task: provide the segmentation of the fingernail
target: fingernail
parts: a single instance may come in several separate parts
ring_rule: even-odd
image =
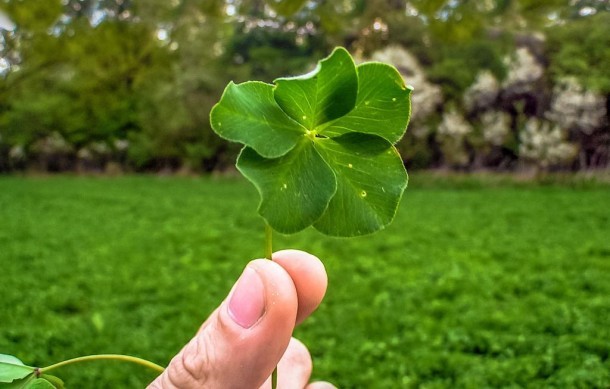
[[[249,267],[246,267],[239,279],[231,297],[229,303],[228,310],[231,317],[236,323],[242,327],[247,329],[253,326],[260,318],[263,315],[265,307],[264,288],[263,282],[257,272]]]

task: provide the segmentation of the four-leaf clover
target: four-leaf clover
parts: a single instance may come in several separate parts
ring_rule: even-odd
[[[372,62],[356,65],[346,49],[337,48],[311,72],[302,76],[276,79],[272,85],[261,82],[230,83],[226,88],[221,99],[211,111],[211,124],[214,131],[227,140],[239,142],[245,145],[238,158],[237,167],[243,175],[255,185],[261,196],[259,212],[272,228],[281,233],[295,233],[311,225],[323,233],[334,236],[356,236],[375,232],[387,226],[393,219],[408,179],[402,160],[394,145],[404,134],[409,120],[411,88],[406,86],[401,76],[394,67],[382,63]]]

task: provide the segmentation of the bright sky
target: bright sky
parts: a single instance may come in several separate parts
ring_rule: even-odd
[[[10,20],[6,14],[1,11],[0,12],[0,29],[11,30],[15,29],[15,24]]]

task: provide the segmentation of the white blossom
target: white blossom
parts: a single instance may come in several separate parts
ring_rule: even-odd
[[[416,123],[415,124],[411,123],[409,126],[409,132],[416,138],[421,139],[425,138],[430,134],[431,130],[430,126],[429,125]]]
[[[453,109],[444,113],[437,132],[437,138],[441,145],[442,152],[446,162],[455,166],[464,166],[468,164],[469,157],[466,151],[464,140],[465,136],[471,132],[472,128],[460,113]]]
[[[483,127],[483,136],[486,142],[494,146],[500,146],[504,144],[511,131],[510,125],[511,121],[510,115],[504,112],[496,111],[486,111],[481,117],[481,123]]]
[[[37,141],[31,147],[33,151],[42,154],[47,154],[47,155],[68,153],[72,151],[73,149],[72,145],[60,134],[57,132],[53,132],[48,136]]]
[[[575,78],[565,78],[556,84],[553,91],[553,97],[550,111],[547,115],[548,119],[566,128],[576,128],[587,134],[591,134],[596,129],[608,124],[605,123],[607,114],[605,97],[592,91],[584,89]]]
[[[536,162],[538,165],[544,168],[555,165],[564,165],[572,161],[575,157],[577,153],[577,146],[566,141],[565,131],[559,127],[547,121],[542,121],[535,119],[529,119],[520,133],[519,136],[520,143],[519,148],[519,154],[522,158]]]
[[[535,82],[541,79],[544,73],[544,68],[537,60],[527,48],[521,47],[516,50],[514,56],[505,60],[508,66],[508,73],[507,78],[504,83],[504,88],[513,90],[513,91],[518,93],[532,91],[534,87]]]
[[[475,82],[464,92],[464,106],[470,111],[487,108],[493,104],[497,97],[500,91],[500,84],[490,71],[486,70],[479,73]]]
[[[23,145],[16,145],[12,147],[11,147],[9,151],[9,158],[12,160],[21,160],[25,159],[26,155]]]
[[[99,141],[97,142],[92,142],[78,150],[77,155],[78,159],[89,160],[102,156],[106,156],[110,154],[111,150],[106,142]]]
[[[92,151],[98,155],[104,155],[109,154],[110,150],[109,145],[105,142],[94,142],[90,143],[89,147]]]
[[[472,127],[464,118],[460,113],[453,109],[444,113],[442,119],[441,123],[438,129],[438,135],[441,137],[447,137],[452,138],[461,139],[472,131]]]
[[[93,154],[89,148],[87,147],[83,147],[78,150],[77,155],[78,158],[84,160],[88,160],[93,158]]]
[[[125,139],[118,139],[114,141],[114,148],[119,151],[124,151],[128,149],[129,147],[129,141]]]

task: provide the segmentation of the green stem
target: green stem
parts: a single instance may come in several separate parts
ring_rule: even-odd
[[[108,354],[102,354],[98,355],[92,355],[79,357],[67,360],[45,367],[38,369],[38,375],[42,374],[54,369],[62,367],[66,365],[87,361],[104,360],[116,360],[129,362],[141,365],[160,373],[164,371],[163,367],[152,362],[139,358],[131,356],[126,355]]]
[[[265,258],[271,260],[273,251],[272,246],[272,237],[273,231],[271,227],[268,223],[265,223]]]
[[[273,251],[272,246],[272,239],[273,231],[270,225],[265,221],[265,258],[271,260]],[[277,389],[277,367],[272,371],[271,379],[272,389]]]

